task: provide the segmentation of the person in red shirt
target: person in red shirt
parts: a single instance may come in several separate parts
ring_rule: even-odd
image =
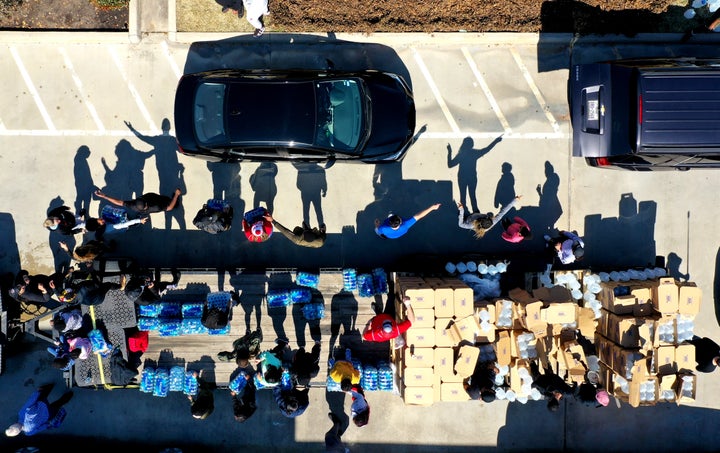
[[[393,316],[384,313],[376,315],[367,323],[362,336],[365,341],[380,342],[388,341],[397,337],[408,330],[415,321],[414,313],[409,298],[403,301],[406,308],[406,319],[398,323]]]
[[[265,208],[259,207],[247,212],[243,217],[242,222],[243,231],[250,242],[262,242],[267,240],[272,235],[273,231],[272,217],[268,211]]]
[[[505,231],[500,236],[505,240],[512,243],[517,243],[526,239],[528,240],[532,239],[532,234],[529,226],[526,221],[516,215],[511,222],[508,218],[503,218],[501,222]]]

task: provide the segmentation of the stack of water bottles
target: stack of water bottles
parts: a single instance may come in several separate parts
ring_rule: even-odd
[[[378,390],[378,370],[375,366],[367,364],[363,368],[360,384],[364,390],[370,391],[374,391]]]
[[[273,289],[268,291],[266,298],[267,304],[269,308],[278,308],[285,307],[291,304],[290,291],[286,289]]]
[[[123,223],[128,221],[127,212],[125,208],[117,207],[110,205],[105,205],[102,209],[100,214],[100,218],[104,219],[107,223],[112,224],[116,224]]]
[[[357,284],[359,295],[362,297],[371,297],[375,294],[373,278],[372,274],[368,273],[361,273],[357,275]]]
[[[220,211],[224,210],[230,207],[230,203],[228,201],[219,199],[211,199],[209,200],[208,200],[206,204],[207,204],[208,208]]]
[[[229,389],[237,394],[241,393],[241,392],[245,387],[247,383],[247,378],[248,380],[247,373],[241,371],[229,384]]]
[[[99,329],[92,329],[88,334],[88,338],[90,339],[92,347],[92,351],[99,354],[103,357],[108,357],[112,350],[112,346],[105,339],[102,333]]]
[[[183,386],[183,393],[189,396],[193,396],[197,395],[198,391],[198,382],[196,377],[193,371],[186,371]]]
[[[185,371],[183,367],[178,365],[176,365],[170,368],[169,379],[169,391],[174,392],[182,392],[184,387]]]
[[[297,287],[299,288],[294,288],[290,290],[290,297],[291,303],[296,304],[302,304],[310,302],[312,299],[312,293],[308,288],[304,287]]]
[[[343,287],[345,291],[352,292],[358,289],[357,281],[357,273],[356,269],[352,268],[346,268],[342,270],[343,278]]]
[[[154,388],[155,374],[155,368],[146,366],[143,369],[141,376],[140,388],[139,388],[141,392],[146,393],[152,393]]]
[[[169,389],[169,373],[168,369],[164,368],[157,368],[155,371],[155,376],[152,394],[157,397],[166,397],[168,393]]]
[[[392,392],[394,388],[394,372],[388,361],[380,361],[377,365],[377,371],[378,375],[377,388],[378,391],[385,391]]]
[[[302,311],[303,317],[307,320],[316,320],[323,319],[325,314],[324,303],[320,302],[310,302],[302,305]]]
[[[388,289],[387,274],[383,268],[376,268],[372,270],[373,284],[374,295],[388,294]]]
[[[296,277],[296,284],[312,288],[318,288],[319,282],[319,274],[311,273],[303,271],[298,271]]]

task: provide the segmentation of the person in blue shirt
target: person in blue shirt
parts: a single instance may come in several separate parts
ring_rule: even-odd
[[[395,214],[391,214],[382,223],[379,219],[375,219],[375,233],[382,238],[391,239],[395,239],[400,237],[407,233],[412,226],[431,212],[440,208],[441,204],[437,203],[421,211],[409,218],[403,218]]]
[[[23,432],[29,437],[50,428],[57,428],[62,422],[66,415],[66,411],[62,406],[68,402],[72,397],[73,393],[69,391],[64,394],[55,402],[49,404],[48,397],[53,387],[53,384],[48,384],[40,387],[32,394],[18,413],[18,421],[6,429],[5,434],[9,437],[14,437]]]

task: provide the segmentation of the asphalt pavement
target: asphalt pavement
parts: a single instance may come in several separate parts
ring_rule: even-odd
[[[673,274],[697,282],[705,294],[695,330],[698,335],[720,338],[715,303],[718,245],[714,236],[719,180],[713,171],[661,174],[632,174],[592,169],[570,156],[570,127],[563,93],[570,59],[636,54],[639,48],[668,52],[715,52],[716,38],[679,47],[679,35],[577,38],[566,35],[459,34],[343,35],[331,39],[367,45],[376,51],[344,47],[335,54],[342,65],[361,57],[364,66],[381,62],[413,74],[419,121],[428,127],[401,166],[384,172],[369,167],[329,168],[325,216],[333,237],[320,261],[330,259],[340,266],[353,257],[348,245],[366,232],[372,217],[393,204],[372,192],[385,178],[394,183],[390,188],[413,194],[399,200],[413,207],[441,200],[444,231],[452,231],[437,247],[422,239],[437,234],[427,225],[406,242],[386,247],[383,253],[401,255],[407,247],[435,254],[444,246],[460,255],[473,241],[457,238],[455,200],[459,199],[455,170],[447,167],[447,146],[457,149],[465,136],[473,137],[477,149],[503,134],[503,141],[478,164],[483,169],[478,190],[480,204],[490,206],[507,163],[516,182],[513,189],[523,197],[527,215],[549,228],[576,229],[586,237],[588,263],[611,267],[642,265],[658,256],[666,258]],[[160,135],[162,116],[171,116],[173,87],[182,71],[238,61],[282,66],[312,54],[267,50],[289,39],[269,31],[260,39],[219,34],[183,34],[172,28],[174,2],[132,1],[129,34],[0,32],[1,55],[14,65],[1,101],[0,127],[3,189],[0,194],[4,243],[16,245],[16,259],[10,246],[0,260],[4,270],[18,265],[39,272],[51,272],[54,262],[41,221],[49,198],[74,193],[72,157],[83,144],[94,153],[90,171],[97,182],[105,175],[100,155],[112,166],[113,144],[125,139],[146,150],[122,122],[131,119],[143,133]],[[635,409],[615,401],[605,408],[593,409],[569,401],[556,413],[548,412],[544,403],[439,402],[429,407],[406,406],[398,395],[375,391],[367,396],[372,407],[371,423],[362,428],[348,427],[342,438],[353,451],[654,451],[716,451],[720,441],[717,375],[699,375],[696,402],[681,406],[666,403]],[[269,392],[258,391],[258,412],[243,425],[234,421],[228,392],[217,391],[215,412],[205,421],[191,418],[188,401],[180,394],[161,399],[132,390],[76,390],[62,428],[29,438],[0,438],[0,451],[36,446],[47,452],[62,448],[121,448],[145,453],[179,447],[183,452],[278,451],[323,451],[324,433],[331,425],[326,412],[351,404],[341,396],[314,387],[307,412],[295,420],[281,416]],[[50,367],[45,342],[30,337],[6,350],[5,368],[0,376],[0,397],[6,427],[13,423],[16,412],[38,384],[56,382],[52,397],[59,397],[64,383],[58,371]],[[184,236],[174,223],[168,231],[154,228],[148,245],[184,243],[169,253],[153,249],[154,264],[166,266],[176,256],[202,267],[214,267],[215,252],[203,256],[186,245],[203,240],[199,235]],[[212,193],[213,181],[204,163],[181,157],[188,188],[186,217]],[[295,178],[278,178],[278,204],[287,218],[301,218]],[[45,88],[61,77],[91,109],[75,110],[62,91]],[[542,210],[536,188],[554,180],[558,209]],[[267,253],[268,261],[281,256],[290,267],[306,259],[293,251],[276,248]],[[500,241],[490,239],[486,252],[500,255],[515,252]],[[98,79],[77,84],[74,77],[91,69]],[[254,166],[239,168],[244,190]],[[115,97],[108,86],[120,87],[122,82],[130,94]],[[158,188],[158,179],[146,169],[147,187]],[[327,35],[309,36],[307,46],[330,39]],[[384,255],[371,248],[364,265]],[[238,246],[236,258],[242,262],[250,252]],[[291,174],[292,168],[281,166],[280,176]],[[126,61],[148,64],[125,66]],[[459,57],[447,64],[450,53]]]

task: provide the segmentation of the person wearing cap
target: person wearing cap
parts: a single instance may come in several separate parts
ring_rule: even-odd
[[[707,373],[713,372],[720,363],[720,346],[710,338],[695,336],[689,341],[695,348],[695,359],[697,364],[696,369],[697,371]]]
[[[393,316],[385,313],[378,314],[369,320],[363,332],[362,336],[364,341],[381,342],[388,341],[392,339],[397,338],[409,329],[415,321],[415,315],[409,299],[407,297],[403,302],[406,308],[406,319],[398,323]]]
[[[273,232],[273,224],[271,215],[265,208],[259,207],[245,213],[242,220],[242,225],[245,235],[250,242],[263,242],[270,238]]]
[[[409,218],[402,218],[394,213],[389,216],[382,222],[378,219],[375,219],[375,231],[378,236],[385,239],[395,239],[400,237],[407,233],[412,226],[431,212],[440,208],[441,204],[440,203],[436,203],[422,211]]]
[[[478,359],[473,373],[470,377],[465,379],[463,383],[464,388],[471,399],[476,400],[482,399],[485,402],[489,403],[496,399],[495,384],[495,376],[499,371],[493,361],[481,361]]]
[[[544,373],[540,374],[538,366],[536,362],[532,361],[530,365],[532,377],[533,377],[532,387],[538,389],[542,395],[549,399],[547,406],[549,411],[553,412],[558,410],[560,401],[565,397],[574,394],[574,389],[569,385],[549,367],[546,368]]]
[[[552,238],[546,234],[544,238],[547,244],[556,254],[562,264],[570,264],[583,259],[584,255],[584,241],[574,232],[564,231],[560,231],[558,237]]]
[[[10,437],[14,437],[22,433],[31,436],[50,428],[57,428],[62,422],[66,415],[66,411],[62,406],[68,402],[72,397],[73,393],[69,391],[65,393],[55,402],[49,404],[48,397],[53,387],[52,383],[40,387],[33,393],[23,406],[18,413],[18,421],[7,428],[5,432],[6,436]]]

